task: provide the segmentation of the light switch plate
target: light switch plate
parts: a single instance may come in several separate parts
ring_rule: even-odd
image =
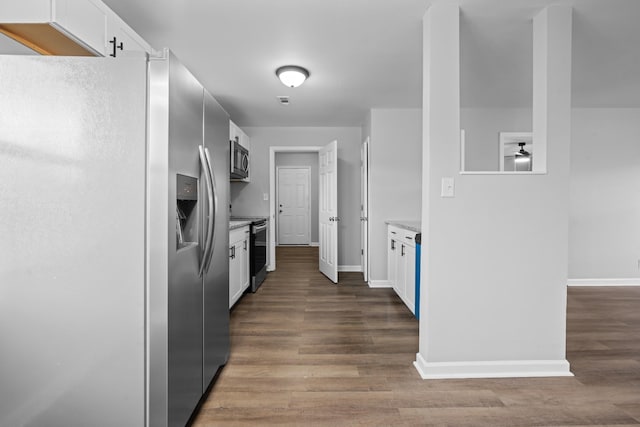
[[[267,193],[263,193],[263,200],[265,201],[269,200],[269,194]]]
[[[450,177],[443,177],[441,183],[441,197],[455,197],[455,189],[454,178]]]

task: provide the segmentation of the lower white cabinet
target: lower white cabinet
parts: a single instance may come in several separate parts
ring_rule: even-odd
[[[415,314],[415,237],[417,233],[398,227],[392,225],[388,225],[388,234],[387,245],[388,255],[387,263],[388,271],[388,279],[395,291],[409,309]]]
[[[235,304],[249,286],[250,282],[249,247],[250,231],[248,225],[230,231],[229,246],[229,309]]]

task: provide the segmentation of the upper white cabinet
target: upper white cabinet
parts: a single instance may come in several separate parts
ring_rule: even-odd
[[[19,2],[0,2],[0,31],[19,42],[42,54],[50,55],[93,56],[115,56],[128,51],[152,53],[152,47],[100,0],[23,0]]]
[[[152,49],[148,43],[144,40],[118,16],[112,13],[107,16],[106,32],[107,36],[105,45],[106,49],[105,56],[112,55],[118,55],[123,52],[143,52],[152,53]]]
[[[388,225],[388,231],[387,235],[388,247],[387,245],[388,255],[387,259],[388,265],[388,279],[395,291],[409,309],[415,314],[415,258],[416,254],[415,241],[416,232],[407,230],[393,225]]]
[[[106,6],[97,4],[90,0],[77,1],[65,0],[52,0],[52,8],[51,25],[57,28],[62,32],[93,50],[104,57],[106,46],[106,33],[107,11]]]
[[[231,121],[230,122],[230,140],[236,140],[244,147],[248,150],[250,149],[250,138],[241,128]]]

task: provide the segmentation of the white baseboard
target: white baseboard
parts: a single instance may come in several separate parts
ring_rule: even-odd
[[[311,242],[309,245],[309,246],[314,247],[319,247],[319,242]]]
[[[640,278],[628,278],[608,279],[604,278],[602,279],[569,279],[567,285],[570,286],[635,286],[640,286]]]
[[[567,286],[640,286],[640,278],[636,277],[637,278],[621,279],[569,279],[567,282]]]
[[[391,282],[387,280],[369,280],[368,284],[370,288],[391,288],[392,286]]]
[[[569,369],[569,362],[565,360],[520,360],[461,362],[446,362],[430,363],[425,361],[419,352],[417,353],[414,365],[423,379],[449,379],[472,378],[546,377],[573,376]]]
[[[338,268],[338,272],[362,272],[362,267],[359,265],[339,265]]]

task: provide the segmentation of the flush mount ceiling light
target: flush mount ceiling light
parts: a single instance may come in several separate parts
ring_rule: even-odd
[[[531,156],[529,152],[525,150],[524,151],[525,142],[519,142],[517,146],[521,146],[519,151],[515,153],[515,162],[522,163],[528,162],[531,160]]]
[[[301,85],[309,76],[309,72],[304,68],[298,66],[290,65],[281,67],[276,70],[276,74],[280,80],[285,86],[292,87],[297,87]]]

